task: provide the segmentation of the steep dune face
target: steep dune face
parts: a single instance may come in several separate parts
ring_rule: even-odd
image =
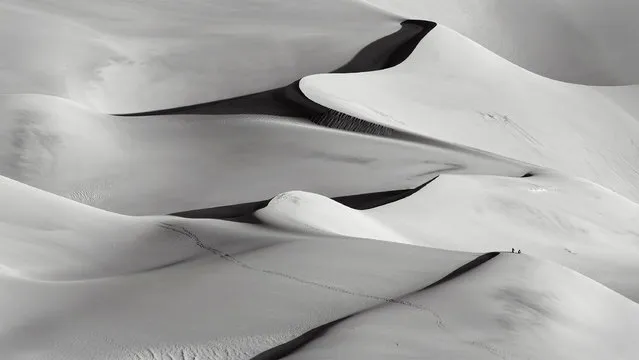
[[[309,98],[323,105],[362,119],[390,127],[428,136],[445,141],[472,147],[587,178],[616,191],[634,200],[639,200],[639,151],[634,140],[639,137],[639,121],[618,105],[591,87],[556,82],[533,74],[505,60],[449,29],[439,25],[421,42],[407,61],[393,68],[377,72],[354,74],[324,74],[305,77],[300,84],[302,90]]]
[[[267,199],[291,189],[302,189],[330,196],[337,196],[413,188],[422,184],[443,171],[521,176],[530,166],[502,158],[459,149],[449,149],[437,144],[419,144],[375,137],[314,126],[301,119],[254,115],[118,117],[99,114],[58,98],[33,95],[0,96],[0,112],[4,120],[0,125],[0,174],[30,185],[93,206],[130,215],[155,215]]]
[[[598,359],[610,357],[617,359],[634,359],[638,349],[634,340],[639,334],[639,305],[579,274],[551,263],[534,259],[524,255],[504,254],[459,277],[430,289],[402,298],[403,302],[415,305],[391,304],[356,315],[330,328],[326,334],[295,352],[290,358],[295,359],[342,357],[380,359],[446,358],[499,359]],[[420,306],[428,311],[419,310]]]
[[[12,296],[0,296],[0,351],[6,359],[148,359],[174,357],[224,359],[247,359],[319,325],[386,302],[429,285],[477,256],[473,254],[390,244],[386,242],[328,236],[295,235],[254,226],[217,221],[127,217],[94,209],[3,179],[0,198],[11,200],[22,199],[13,210],[2,208],[0,215],[0,244],[3,249],[0,259],[0,287]]]
[[[128,113],[162,109],[223,99],[283,86],[305,75],[330,71],[344,64],[363,46],[398,29],[400,21],[365,4],[347,0],[327,1],[280,1],[276,2],[250,1],[181,2],[177,4],[169,1],[147,2],[120,0],[106,3],[99,1],[4,1],[0,6],[2,34],[0,46],[12,50],[2,60],[3,70],[0,74],[0,93],[36,93],[62,96],[106,113]]]
[[[639,43],[635,40],[639,27],[635,18],[639,8],[636,2],[624,0],[612,0],[604,2],[593,0],[549,0],[518,2],[503,0],[452,0],[448,1],[428,0],[419,1],[405,0],[363,0],[367,3],[408,18],[419,18],[431,20],[456,30],[505,58],[537,74],[554,79],[574,83],[594,85],[625,85],[639,83],[639,71],[635,65],[639,60]]]
[[[402,243],[411,243],[410,241],[377,221],[367,216],[363,212],[357,211],[321,195],[299,191],[290,191],[279,195],[272,199],[266,207],[255,212],[255,216],[263,222],[268,225],[296,232],[316,234],[335,234],[352,237],[367,238]]]
[[[266,224],[301,233],[329,233],[461,251],[484,252],[499,250],[521,249],[525,254],[551,260],[584,274],[635,301],[639,301],[639,287],[636,283],[636,275],[639,271],[639,226],[636,221],[639,216],[639,206],[617,194],[588,181],[556,175],[540,175],[521,179],[490,176],[448,175],[444,174],[407,198],[368,210],[358,211],[316,194],[301,192],[290,192],[279,195],[267,207],[256,212],[256,216]]]
[[[47,360],[99,358],[104,359],[141,359],[182,355],[209,358],[246,358],[284,342],[315,326],[385,302],[433,283],[478,255],[422,248],[397,247],[387,243],[327,236],[303,236],[247,225],[211,220],[190,220],[167,217],[128,217],[92,208],[27,186],[6,178],[0,178],[0,198],[13,207],[0,206],[0,287],[13,295],[0,298],[0,352],[8,359],[34,358]]]
[[[466,176],[442,175],[423,189],[409,197],[391,204],[365,211],[366,215],[396,231],[416,244],[465,251],[479,251],[520,249],[526,254],[551,260],[580,272],[636,301],[639,300],[639,289],[635,280],[639,267],[639,226],[635,220],[639,215],[638,205],[609,190],[585,180],[569,178],[557,175],[541,175],[520,179],[486,176]]]
[[[637,86],[591,86],[639,83],[636,4],[619,0],[502,1],[310,0],[152,0],[0,0],[0,87],[0,293],[0,358],[11,360],[98,360],[339,358],[584,359],[635,359],[639,349],[639,224],[639,108],[634,102]],[[171,108],[232,98],[232,104],[212,115],[176,115]],[[231,221],[181,218],[162,214],[205,212],[212,207]],[[401,31],[358,54],[368,44],[399,29],[404,17],[433,20],[449,27],[418,20],[405,22]],[[361,64],[384,70],[353,73]],[[242,96],[285,86],[282,92]]]
[[[284,234],[275,235],[268,231],[226,222],[211,220],[189,220],[170,217],[129,217],[93,208],[25,185],[7,178],[0,177],[0,198],[4,204],[13,205],[0,207],[0,240],[3,250],[0,256],[0,276],[33,281],[63,282],[105,278],[112,278],[140,273],[194,260],[210,254],[207,248],[214,248],[229,254],[253,250],[291,240]],[[254,233],[253,240],[236,241],[246,233]],[[201,238],[196,241],[192,232],[199,233]]]

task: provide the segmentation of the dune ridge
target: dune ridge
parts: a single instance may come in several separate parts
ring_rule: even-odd
[[[638,80],[635,12],[639,7],[626,1],[561,0],[557,2],[354,0],[252,0],[186,1],[3,0],[0,5],[0,44],[6,51],[0,62],[0,291],[0,356],[6,360],[310,359],[349,358],[383,359],[448,358],[491,360],[524,359],[636,359],[639,330],[639,184],[639,109],[634,102]]]

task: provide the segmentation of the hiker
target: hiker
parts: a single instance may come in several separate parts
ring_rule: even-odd
[[[521,254],[521,250],[519,249],[517,253],[520,254]]]

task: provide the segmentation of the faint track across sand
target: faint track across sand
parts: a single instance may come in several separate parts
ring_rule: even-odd
[[[423,311],[432,312],[427,308],[421,305],[415,304],[408,301],[373,295],[361,292],[352,291],[341,287],[304,279],[296,276],[273,270],[256,267],[240,260],[234,256],[204,244],[194,233],[182,226],[173,225],[162,221],[159,226],[164,229],[177,233],[191,240],[199,247],[215,255],[224,260],[235,264],[248,270],[262,273],[267,275],[274,276],[297,282],[303,284],[321,288],[331,291],[358,297],[375,300],[385,303],[390,303],[404,305]]]
[[[407,297],[442,284],[466,273],[499,255],[499,252],[491,252],[483,254],[454,270],[439,280],[416,291],[393,298],[380,296],[354,291],[340,287],[305,279],[281,272],[253,266],[232,255],[207,245],[202,242],[196,234],[184,227],[165,222],[161,222],[159,226],[163,229],[177,233],[193,242],[199,247],[217,256],[223,260],[230,262],[247,270],[281,278],[306,285],[320,288],[347,295],[379,301],[379,304],[314,328],[291,340],[270,349],[255,356],[250,360],[272,360],[279,359],[292,353],[326,333],[332,327],[343,321],[356,315],[387,304],[396,304],[405,306],[422,312],[426,312],[435,319],[435,323],[439,329],[455,336],[447,327],[441,316],[428,307],[405,299]],[[507,358],[503,351],[483,342],[459,339],[464,343],[481,348],[503,359]]]

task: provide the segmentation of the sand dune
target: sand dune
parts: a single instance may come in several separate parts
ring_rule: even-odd
[[[421,185],[443,171],[520,176],[532,167],[522,163],[461,148],[445,147],[439,143],[421,144],[363,135],[318,127],[301,119],[253,115],[199,116],[115,117],[96,113],[58,98],[32,95],[0,96],[0,110],[4,119],[0,127],[0,174],[32,186],[99,208],[131,215],[156,215],[268,199],[282,192],[297,189],[320,193],[331,197],[380,191],[408,189]]]
[[[639,205],[588,181],[555,175],[541,175],[519,179],[493,176],[441,175],[425,187],[410,196],[392,203],[366,210],[358,211],[316,194],[297,192],[284,193],[272,200],[268,206],[256,212],[256,216],[266,224],[301,233],[330,233],[460,251],[483,252],[498,250],[522,249],[525,254],[551,260],[580,272],[634,300],[639,302],[639,288],[635,280],[639,267],[639,226],[636,221],[639,216]]]
[[[323,74],[306,77],[300,82],[301,89],[310,99],[323,105],[368,121],[454,143],[472,147],[587,178],[616,191],[636,201],[639,197],[638,175],[639,152],[634,141],[639,135],[639,121],[593,88],[556,82],[536,75],[508,62],[477,44],[442,26],[438,26],[421,42],[407,61],[393,68],[377,72],[357,74]]]
[[[444,358],[483,359],[598,359],[610,357],[617,359],[634,359],[638,347],[632,339],[639,334],[639,305],[579,274],[551,263],[534,259],[525,255],[503,254],[464,275],[428,290],[402,298],[404,302],[412,305],[390,304],[359,314],[331,327],[325,334],[294,353],[291,359],[348,357],[378,359]]]
[[[13,296],[0,298],[0,351],[6,358],[81,359],[96,357],[103,359],[134,359],[185,355],[206,358],[229,358],[244,359],[288,340],[315,326],[385,302],[433,283],[478,255],[338,237],[293,235],[247,225],[204,220],[172,222],[184,231],[149,231],[149,225],[157,225],[157,219],[129,218],[120,221],[129,227],[107,228],[107,223],[118,225],[105,214],[93,217],[96,225],[71,224],[62,207],[86,207],[58,199],[57,218],[34,215],[31,225],[21,224],[35,247],[53,249],[63,242],[68,246],[62,251],[50,253],[51,259],[41,267],[54,275],[62,266],[72,267],[59,253],[74,254],[88,249],[103,250],[85,256],[84,266],[90,266],[103,275],[97,280],[67,281],[63,278],[35,281],[4,273],[0,274],[0,286]],[[197,250],[206,250],[206,254],[195,259],[144,272],[130,271],[123,273],[122,265],[157,262],[159,253],[176,256],[188,246]],[[25,212],[14,214],[2,214],[3,234]],[[10,237],[2,236],[3,248],[16,245]],[[46,237],[56,233],[56,228],[66,228],[65,237]],[[17,264],[4,264],[12,258],[3,257],[0,263],[17,268]],[[35,263],[24,261],[22,269]],[[97,267],[97,261],[110,266]],[[126,245],[114,249],[117,243]],[[84,246],[90,239],[91,247]]]
[[[44,281],[74,281],[122,276],[159,269],[167,266],[195,260],[210,253],[201,246],[217,248],[229,254],[244,252],[287,241],[285,235],[269,236],[269,232],[262,230],[263,237],[258,241],[244,240],[240,242],[235,241],[241,233],[258,231],[247,225],[240,227],[236,224],[214,220],[189,220],[166,216],[162,217],[131,217],[100,210],[28,186],[0,176],[0,196],[5,204],[15,204],[10,207],[6,206],[0,207],[0,218],[2,234],[0,238],[4,250],[0,255],[0,275],[22,279]],[[188,239],[191,233],[185,227],[201,234],[204,239],[200,244]]]
[[[376,219],[415,243],[434,247],[467,251],[489,251],[495,249],[521,249],[524,253],[541,258],[551,260],[580,272],[638,302],[639,290],[635,280],[639,267],[639,226],[635,220],[639,214],[639,206],[607,189],[587,181],[555,175],[543,175],[520,179],[486,176],[466,176],[442,175],[416,194],[392,204],[366,211],[366,215]]]
[[[410,244],[411,242],[397,233],[359,211],[350,208],[326,197],[312,193],[297,191],[291,191],[279,195],[272,199],[265,208],[256,211],[255,216],[267,225],[273,226],[295,232],[318,234],[337,234],[346,236],[375,239]]]
[[[418,18],[434,21],[454,29],[507,59],[540,75],[567,82],[594,85],[626,85],[639,83],[639,71],[635,65],[639,60],[639,44],[635,40],[639,27],[635,19],[639,4],[625,0],[611,0],[604,2],[593,0],[548,0],[516,2],[505,0],[451,0],[447,1],[429,0],[416,1],[408,0],[361,0],[382,9],[409,18]]]
[[[0,75],[0,93],[36,93],[66,97],[105,113],[125,113],[147,111],[194,104],[239,96],[283,86],[305,75],[330,71],[346,63],[356,52],[367,44],[400,28],[400,20],[360,2],[346,0],[322,1],[281,1],[265,3],[255,0],[238,2],[229,0],[211,2],[189,1],[178,4],[165,1],[155,3],[120,0],[105,3],[101,1],[23,1],[5,0],[0,6],[1,46],[12,50],[4,60],[3,71]]]
[[[635,100],[639,83],[636,5],[624,0],[501,1],[261,0],[178,1],[1,0],[0,9],[0,107],[0,292],[0,360],[44,360],[365,359],[636,359],[639,330],[639,147],[639,108]]]
[[[299,79],[287,85],[268,90],[220,100],[178,107],[132,113],[125,113],[117,115],[126,116],[172,115],[185,114],[225,115],[236,114],[255,114],[311,118],[330,110],[305,97],[299,90]],[[348,73],[373,71],[390,68],[404,61],[412,52],[423,37],[437,25],[433,22],[418,20],[407,20],[401,22],[401,28],[394,32],[368,44],[360,50],[346,63],[330,72],[335,73]]]

